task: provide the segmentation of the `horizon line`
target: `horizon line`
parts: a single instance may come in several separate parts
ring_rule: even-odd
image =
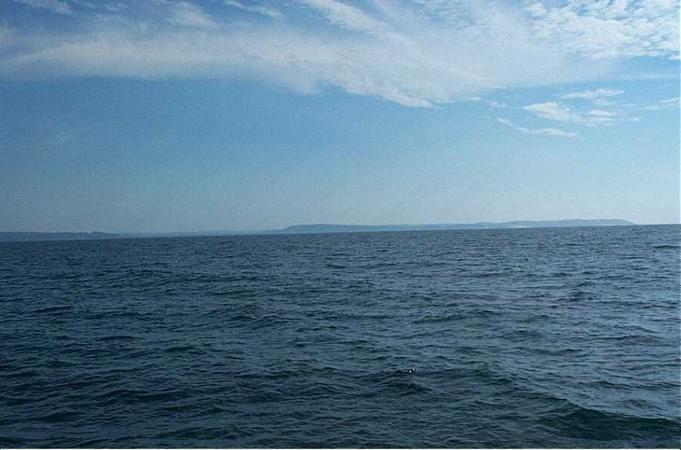
[[[490,229],[496,225],[506,225],[520,222],[541,223],[553,222],[557,223],[564,222],[600,222],[618,221],[627,223],[606,226],[681,225],[681,221],[668,223],[638,223],[627,219],[615,218],[597,218],[593,219],[575,218],[573,219],[518,219],[503,221],[491,221],[481,220],[473,222],[442,222],[408,223],[367,224],[361,223],[344,223],[322,222],[296,223],[276,227],[266,228],[240,229],[224,229],[220,228],[168,231],[105,231],[101,229],[94,229],[79,231],[66,231],[62,230],[44,231],[22,230],[0,230],[0,234],[22,233],[31,234],[101,234],[124,235],[143,235],[212,234],[255,234],[280,233],[290,229],[309,227],[348,227],[383,228],[434,227],[475,226],[490,225]]]

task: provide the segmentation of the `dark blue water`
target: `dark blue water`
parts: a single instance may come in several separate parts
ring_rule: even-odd
[[[677,447],[681,436],[680,393],[679,226],[632,227],[453,231],[13,243],[0,243],[0,446],[117,447],[364,447],[565,447]]]

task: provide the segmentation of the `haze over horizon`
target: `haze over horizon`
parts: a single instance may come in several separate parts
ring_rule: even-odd
[[[676,225],[674,224],[639,224],[623,219],[615,218],[583,219],[538,220],[518,220],[498,222],[481,221],[462,223],[422,223],[400,224],[368,224],[356,223],[352,224],[310,223],[289,224],[279,227],[267,229],[263,228],[246,230],[222,229],[179,230],[158,232],[141,230],[123,231],[99,230],[74,231],[68,230],[53,231],[17,230],[9,231],[0,229],[0,235],[25,234],[93,234],[148,235],[158,235],[181,234],[191,235],[222,234],[254,234],[276,232],[284,232],[295,229],[310,233],[323,232],[332,232],[336,229],[349,229],[346,231],[361,231],[365,229],[396,231],[438,230],[481,229],[487,228],[496,229],[505,229],[514,228],[517,223],[517,228],[534,227],[542,228],[547,227],[613,226],[640,225]]]
[[[364,225],[502,222],[517,220],[624,219],[640,224],[679,223],[679,4],[670,0],[608,1],[524,1],[506,2],[451,0],[428,2],[306,0],[283,2],[231,0],[85,2],[80,0],[13,0],[0,3],[0,231],[77,232],[164,232],[274,229],[296,224],[360,224]]]

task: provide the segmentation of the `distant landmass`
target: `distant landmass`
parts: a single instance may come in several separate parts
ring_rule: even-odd
[[[115,234],[99,232],[0,232],[0,241],[39,241],[74,240],[85,240],[110,239],[119,238],[120,236]]]
[[[573,227],[618,226],[636,225],[629,221],[618,219],[574,219],[568,220],[522,221],[498,222],[481,222],[465,224],[446,223],[442,224],[404,225],[348,225],[326,224],[293,225],[280,230],[276,230],[277,233],[331,233],[354,232],[399,231],[440,230],[473,229],[493,229],[526,228]]]
[[[397,231],[441,230],[490,229],[535,228],[566,227],[626,226],[635,225],[635,223],[619,219],[575,219],[573,220],[521,221],[499,222],[481,222],[465,224],[446,223],[442,224],[400,225],[351,225],[329,224],[311,224],[293,225],[282,229],[255,231],[225,231],[203,232],[149,233],[122,233],[118,234],[98,232],[90,232],[86,233],[78,232],[0,232],[0,241],[44,241],[114,239],[129,238],[186,237],[215,236],[255,234],[308,234],[331,233],[366,232]]]

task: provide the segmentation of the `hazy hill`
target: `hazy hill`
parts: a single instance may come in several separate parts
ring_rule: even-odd
[[[635,225],[631,222],[619,219],[577,219],[575,220],[526,221],[498,222],[481,222],[466,224],[455,224],[389,225],[350,225],[328,224],[311,224],[293,225],[282,229],[258,231],[240,231],[188,232],[166,233],[122,233],[118,234],[98,232],[81,233],[61,232],[50,233],[36,232],[0,232],[0,241],[45,241],[68,240],[84,240],[130,238],[179,237],[219,236],[230,235],[259,234],[291,234],[365,232],[437,230],[533,228],[562,227],[624,226]]]
[[[444,230],[467,229],[492,229],[525,228],[570,227],[615,226],[626,226],[635,224],[626,220],[616,219],[577,219],[571,220],[530,221],[490,222],[480,222],[468,224],[435,224],[413,225],[347,225],[325,224],[294,225],[275,231],[279,233],[329,233],[352,232],[391,231],[422,230]]]

